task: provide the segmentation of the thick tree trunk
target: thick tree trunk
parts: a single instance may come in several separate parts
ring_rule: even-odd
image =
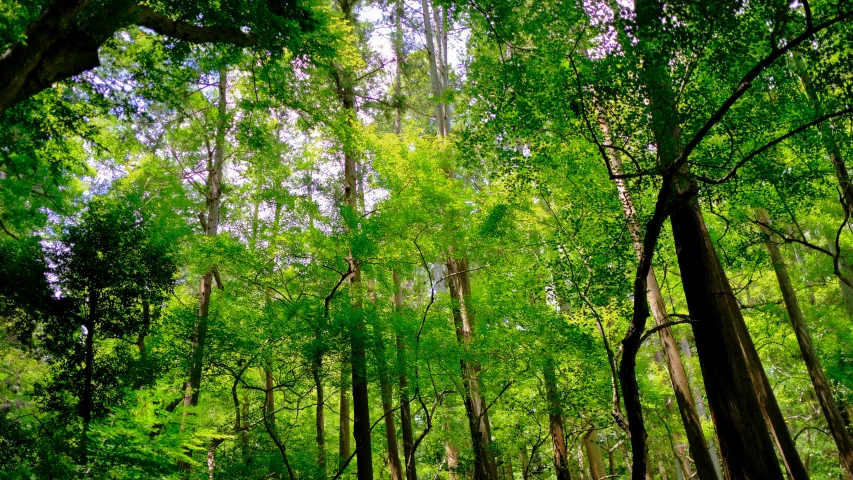
[[[695,337],[707,393],[719,440],[727,476],[731,479],[781,479],[782,475],[755,391],[741,344],[741,339],[735,324],[743,321],[740,309],[707,231],[697,202],[695,198],[675,204],[670,217],[684,289]],[[747,338],[744,343],[752,342]]]
[[[671,327],[666,327],[659,330],[659,337],[667,368],[692,456],[696,465],[697,473],[700,480],[718,480],[714,467],[703,432],[699,415],[693,403],[690,386]],[[642,230],[632,196],[624,180],[620,178],[615,180],[628,227],[637,257],[642,258]],[[647,298],[654,321],[659,326],[667,323],[669,319],[662,294],[653,267],[647,275]],[[614,174],[622,174],[622,163],[617,151],[610,154],[610,161]],[[609,138],[609,129],[605,121],[601,121],[606,140]]]
[[[458,480],[459,478],[458,472],[459,458],[459,451],[453,444],[449,437],[445,442],[445,452],[448,468],[448,480]],[[449,432],[449,422],[445,419],[444,429]]]
[[[571,480],[567,451],[565,443],[565,435],[562,414],[562,407],[559,394],[557,388],[557,382],[555,369],[553,359],[547,357],[544,369],[544,376],[546,388],[546,392],[549,409],[549,423],[554,459],[555,473],[558,480]]]
[[[814,389],[828,425],[830,431],[838,449],[842,465],[849,480],[853,478],[853,442],[845,427],[844,421],[834,399],[831,388],[826,378],[818,356],[811,339],[802,310],[799,305],[793,285],[779,247],[773,238],[768,228],[762,228],[767,237],[765,244],[770,254],[772,263],[789,317],[804,361]],[[770,220],[766,211],[758,211],[759,222],[770,225]]]
[[[594,439],[595,435],[594,431],[590,430],[583,438],[583,442],[587,455],[591,480],[599,480],[607,476],[601,452],[601,449]]]

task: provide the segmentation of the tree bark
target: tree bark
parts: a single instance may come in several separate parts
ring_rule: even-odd
[[[599,480],[607,476],[600,448],[593,438],[594,434],[594,430],[590,430],[583,438],[583,443],[586,450],[591,480]]]
[[[227,126],[227,71],[224,66],[219,69],[218,98],[218,119],[215,137],[214,151],[212,160],[209,164],[207,183],[207,218],[203,225],[205,235],[209,237],[217,236],[220,217],[221,187],[224,164],[225,139]],[[189,413],[189,408],[198,405],[209,317],[210,300],[215,266],[201,278],[199,292],[198,311],[191,338],[191,350],[189,378],[185,385],[184,404],[184,413],[182,419],[182,431],[185,427],[186,417]],[[180,467],[185,470],[189,470],[189,464],[182,462]],[[187,455],[191,457],[191,451],[187,450]]]
[[[385,366],[385,350],[383,342],[384,340],[381,335],[377,335],[377,345],[379,373],[386,438],[389,470],[391,480],[402,480],[404,475],[402,466],[400,460],[397,442],[394,409],[392,404],[393,398],[392,386],[389,381],[387,369]]]
[[[401,427],[403,438],[404,463],[407,480],[417,480],[416,462],[414,456],[414,442],[407,372],[406,347],[402,335],[397,334],[396,339],[397,358],[398,370],[398,379],[400,395]],[[402,309],[402,287],[398,272],[394,269],[393,274],[394,290],[394,310],[399,313]]]
[[[813,344],[790,277],[778,244],[774,240],[769,228],[761,227],[766,236],[765,244],[770,254],[772,263],[788,314],[805,364],[811,380],[812,384],[830,431],[838,449],[843,469],[849,479],[853,479],[853,442],[846,428],[840,411],[834,399],[830,385],[826,378],[818,356]],[[759,221],[765,224],[770,225],[769,217],[765,209],[758,212]]]
[[[571,480],[567,451],[565,443],[565,435],[562,414],[562,407],[557,388],[556,374],[553,359],[547,357],[544,369],[544,376],[546,388],[546,392],[549,409],[549,423],[554,457],[555,473],[558,480]]]
[[[271,425],[275,425],[275,407],[274,392],[275,382],[271,370],[267,368],[265,371],[265,401],[264,406],[266,413],[266,417]]]
[[[351,453],[351,436],[350,423],[352,420],[350,412],[350,398],[349,387],[344,385],[346,381],[347,373],[345,368],[341,375],[341,380],[342,384],[340,389],[339,402],[339,452],[338,456],[339,468],[343,468],[343,466],[348,459]]]
[[[472,441],[472,447],[474,451],[474,480],[498,480],[496,462],[491,447],[491,428],[485,400],[480,391],[478,378],[481,368],[478,362],[463,358],[460,362],[463,375],[464,390],[463,395]],[[457,340],[467,352],[473,339],[474,313],[470,303],[471,298],[467,259],[457,259],[452,257],[447,260],[447,280],[451,298]]]
[[[496,460],[492,451],[491,428],[485,400],[480,390],[478,378],[480,371],[479,362],[462,359],[461,366],[464,388],[463,396],[471,434],[474,453],[474,480],[497,480],[498,476]],[[452,302],[452,307],[458,343],[467,351],[473,339],[474,323],[474,313],[470,300],[470,280],[467,258],[455,258],[451,250],[446,262],[447,272],[447,283]],[[430,11],[430,0],[422,0],[424,24],[431,82],[436,103],[435,111],[437,128],[439,137],[445,137],[450,132],[450,120],[447,111],[447,105],[441,102],[445,82],[439,72],[437,61],[440,57],[439,52],[443,47],[441,41],[437,46],[433,33]],[[442,64],[441,68],[446,71],[448,65]],[[452,171],[447,171],[448,176],[452,177]],[[445,32],[440,32],[439,38],[443,36]]]
[[[718,480],[714,467],[703,432],[699,415],[692,400],[690,384],[682,362],[674,336],[670,327],[665,327],[658,331],[662,350],[664,354],[667,368],[690,449],[695,462],[699,480]],[[619,178],[615,181],[635,251],[639,259],[643,256],[642,230],[632,196],[624,179]],[[647,299],[655,323],[659,326],[667,323],[669,319],[662,294],[653,268],[650,268],[647,278]],[[619,175],[623,173],[621,158],[617,152],[613,152],[609,157],[614,174]],[[603,118],[601,124],[606,138],[609,142],[609,128]]]
[[[675,205],[670,217],[684,289],[695,337],[707,393],[719,440],[727,479],[781,479],[782,475],[756,393],[741,343],[752,343],[748,337],[742,342],[735,324],[744,322],[740,309],[707,231],[696,199],[692,198]]]
[[[353,435],[355,442],[358,476],[359,480],[373,480],[372,450],[367,377],[367,364],[365,339],[366,327],[360,313],[361,305],[359,286],[361,279],[361,264],[350,252],[347,257],[350,274],[348,279],[351,293],[351,310],[355,315],[355,321],[349,332],[352,374],[353,418]],[[344,171],[343,197],[345,206],[354,214],[359,212],[358,177],[358,166],[354,146],[345,139],[343,143]],[[351,68],[337,66],[333,75],[336,86],[338,98],[351,126],[358,122],[355,101],[355,76]],[[354,29],[358,28],[354,11],[357,0],[338,0],[338,6],[346,22]]]
[[[325,455],[325,420],[324,409],[325,405],[324,388],[321,375],[322,361],[322,355],[318,348],[313,361],[311,370],[316,392],[315,424],[318,468],[321,474],[325,474],[325,468],[326,464]]]

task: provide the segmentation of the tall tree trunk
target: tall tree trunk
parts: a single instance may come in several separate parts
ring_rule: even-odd
[[[699,480],[718,480],[701,425],[701,420],[692,400],[690,384],[682,362],[674,336],[670,327],[659,329],[659,337],[667,368],[692,456],[694,460]],[[643,249],[642,230],[632,196],[624,179],[619,178],[615,180],[636,255],[641,259]],[[661,326],[669,321],[663,297],[653,267],[647,275],[647,300],[656,325]],[[618,152],[613,152],[609,157],[614,174],[622,174],[622,163]],[[609,141],[609,128],[603,118],[601,124],[605,134],[605,139]]]
[[[490,422],[485,400],[480,390],[479,381],[480,366],[478,362],[462,359],[461,364],[464,388],[463,396],[471,434],[474,453],[474,480],[498,480],[496,460],[491,447],[492,442]],[[455,258],[451,249],[450,256],[446,261],[447,271],[447,282],[453,304],[453,313],[458,342],[467,351],[473,339],[475,318],[470,299],[470,281],[467,258]],[[424,26],[431,82],[436,103],[435,109],[437,129],[440,137],[446,136],[450,130],[450,121],[447,105],[441,101],[444,92],[445,82],[439,71],[438,60],[442,58],[441,49],[446,48],[440,40],[437,45],[434,37],[430,12],[430,0],[422,0]],[[441,64],[442,72],[449,68],[446,64]],[[439,39],[443,38],[446,32],[439,32]],[[452,177],[452,171],[448,171],[448,176]]]
[[[557,382],[555,369],[553,359],[547,357],[544,368],[544,376],[546,388],[546,392],[549,409],[549,423],[554,457],[555,473],[558,480],[571,480],[565,438],[562,414],[562,407],[559,394],[557,388]]]
[[[479,381],[480,367],[479,362],[463,358],[460,362],[463,375],[464,390],[463,395],[472,441],[472,447],[474,451],[474,480],[497,480],[497,466],[491,447],[491,428],[484,398],[480,392]],[[467,259],[457,259],[450,257],[447,262],[447,279],[453,307],[452,308],[456,330],[457,340],[467,351],[473,339],[474,313],[470,303],[471,298]]]
[[[325,420],[324,409],[325,405],[324,388],[322,381],[321,371],[322,365],[322,354],[318,345],[312,364],[311,371],[315,386],[316,396],[315,423],[317,452],[318,470],[325,475]]]
[[[361,264],[350,252],[347,257],[350,274],[348,279],[351,293],[351,310],[355,315],[355,321],[349,332],[352,374],[353,420],[353,436],[355,440],[358,480],[373,480],[372,450],[367,377],[367,365],[365,336],[366,332],[364,321],[360,314],[362,305],[360,300]],[[343,148],[344,160],[344,174],[343,197],[345,206],[355,213],[359,212],[358,169],[355,148],[351,141],[345,139]],[[336,67],[334,74],[338,98],[351,126],[358,122],[355,101],[355,74],[349,67]],[[358,27],[354,11],[357,0],[338,0],[338,7],[349,25],[354,29]]]
[[[414,456],[414,441],[407,375],[406,347],[403,335],[397,334],[396,339],[398,378],[401,405],[400,411],[405,473],[407,480],[417,480],[416,462]],[[396,61],[394,87],[395,97],[395,135],[401,135],[402,129],[403,106],[402,101],[402,87],[403,65],[405,58],[403,47],[404,40],[402,26],[402,20],[404,13],[404,0],[396,0],[394,13],[395,27],[394,45]],[[392,273],[394,286],[394,310],[398,313],[402,311],[403,302],[402,287],[398,271],[394,269]]]
[[[404,475],[399,455],[396,433],[396,427],[394,419],[394,409],[392,405],[393,397],[392,387],[389,381],[388,373],[385,363],[385,354],[384,339],[381,335],[377,335],[376,345],[377,345],[379,373],[386,438],[389,470],[391,480],[402,480]]]
[[[94,288],[89,291],[89,297],[88,310],[84,325],[86,332],[84,342],[84,357],[85,357],[83,393],[79,403],[78,410],[83,422],[83,431],[80,446],[80,463],[84,465],[88,464],[88,436],[89,428],[93,406],[93,380],[94,358],[94,342],[95,328],[100,307],[99,302],[100,292]]]
[[[599,480],[607,476],[600,447],[594,440],[594,430],[590,430],[583,438],[583,443],[586,450],[591,480]]]
[[[853,479],[853,442],[845,427],[841,413],[836,404],[829,384],[826,378],[810,336],[803,313],[799,305],[793,285],[779,247],[773,238],[769,229],[761,227],[767,237],[765,244],[770,254],[772,263],[789,317],[804,361],[820,405],[822,409],[830,431],[838,449],[843,468],[846,472],[848,479]],[[758,212],[759,222],[770,225],[770,220],[765,209]]]
[[[407,480],[417,480],[417,473],[414,455],[414,444],[407,372],[406,347],[402,335],[397,334],[396,339],[398,372],[398,379],[400,395],[401,427],[403,438],[404,463]],[[394,269],[393,274],[394,289],[394,310],[399,313],[402,309],[402,287],[398,272]]]
[[[221,187],[224,164],[225,139],[227,126],[227,71],[225,66],[219,68],[218,97],[218,118],[212,162],[208,164],[207,193],[207,216],[203,224],[204,234],[209,237],[217,236],[220,219],[221,193]],[[191,338],[191,350],[189,378],[185,385],[184,404],[184,413],[182,419],[182,430],[185,426],[186,417],[191,407],[196,407],[198,403],[209,317],[210,300],[215,266],[201,278],[199,290],[198,311]],[[181,468],[189,471],[189,464],[182,463]],[[191,456],[192,452],[188,450],[186,455]]]
[[[351,454],[351,435],[350,424],[352,420],[350,410],[350,395],[349,388],[346,384],[348,373],[344,365],[341,375],[341,384],[339,395],[339,468],[343,468],[344,463],[346,462]]]
[[[708,233],[697,202],[694,198],[676,204],[670,217],[684,289],[695,337],[707,393],[719,440],[727,477],[733,479],[781,479],[782,475],[756,393],[741,343],[752,343],[750,338],[741,339],[736,324],[743,323],[742,314]]]

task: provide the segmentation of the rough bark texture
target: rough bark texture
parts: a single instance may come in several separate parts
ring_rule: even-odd
[[[734,325],[738,321],[743,322],[740,309],[707,231],[697,201],[692,199],[677,204],[670,216],[685,294],[691,319],[695,322],[693,328],[708,397],[723,457],[726,474],[729,479],[781,479],[782,475],[747,366],[738,332]]]
[[[790,277],[778,244],[774,240],[768,228],[762,228],[767,237],[765,244],[770,254],[772,263],[789,317],[804,361],[820,405],[826,419],[830,431],[838,449],[842,465],[849,480],[853,478],[853,442],[846,428],[840,411],[834,399],[831,388],[826,378],[818,356],[813,344]],[[769,224],[770,220],[766,211],[762,210],[758,212],[759,220],[765,224]]]
[[[549,424],[554,458],[555,472],[557,480],[571,480],[567,451],[565,443],[565,435],[562,414],[562,408],[559,394],[557,388],[557,380],[553,360],[548,358],[544,367],[544,376],[546,388],[546,392],[549,408]]]
[[[699,480],[718,480],[714,467],[702,429],[700,417],[693,403],[690,386],[671,327],[666,327],[658,330],[660,341],[679,411],[687,437],[690,451],[695,463]],[[642,258],[642,230],[632,196],[624,179],[618,178],[615,182],[637,256]],[[653,269],[650,269],[647,278],[647,300],[655,323],[659,326],[669,321],[663,297]],[[622,174],[622,163],[617,151],[610,154],[610,161],[614,174]],[[606,140],[609,134],[606,121],[601,121]]]

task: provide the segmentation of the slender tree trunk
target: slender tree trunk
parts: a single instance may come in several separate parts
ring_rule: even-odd
[[[377,345],[380,383],[384,418],[389,469],[391,480],[402,480],[404,475],[402,466],[400,460],[397,442],[394,410],[392,405],[393,397],[392,387],[389,381],[387,369],[385,366],[385,350],[382,336],[377,334]]]
[[[353,435],[355,442],[358,476],[358,480],[373,480],[371,431],[370,427],[366,348],[365,338],[366,330],[364,321],[360,314],[361,306],[359,287],[361,280],[361,263],[350,253],[347,257],[350,274],[348,279],[351,293],[351,310],[355,316],[355,321],[349,332],[352,374],[353,418]],[[354,213],[359,212],[358,169],[355,146],[345,138],[343,149],[344,159],[344,177],[343,194],[344,204]],[[358,122],[355,101],[355,74],[350,68],[337,67],[333,75],[340,103],[352,127]],[[352,28],[358,28],[354,11],[357,0],[338,0],[338,6],[342,15]]]
[[[590,473],[591,480],[599,480],[607,476],[601,452],[601,448],[599,446],[594,440],[594,431],[590,430],[583,438],[583,443],[586,450]]]
[[[690,384],[682,362],[674,336],[669,326],[658,330],[662,350],[664,354],[669,375],[684,428],[700,480],[718,480],[709,452],[702,428],[700,418],[692,400]],[[632,196],[624,180],[620,178],[615,180],[620,199],[637,256],[642,258],[642,230]],[[647,300],[656,325],[661,326],[669,321],[663,297],[653,267],[647,275]],[[622,174],[622,163],[617,151],[609,156],[614,174]],[[609,139],[609,129],[607,123],[602,119],[601,124],[605,134],[605,139]]]
[[[417,473],[414,455],[414,442],[407,373],[406,349],[403,337],[399,333],[396,337],[398,373],[398,379],[400,394],[401,427],[403,438],[404,463],[407,480],[417,480]],[[402,287],[398,272],[394,269],[393,274],[394,290],[394,310],[399,313],[402,309]]]
[[[274,393],[275,381],[271,370],[267,368],[265,371],[265,401],[264,406],[268,420],[271,425],[274,425],[275,421],[275,412]]]
[[[83,393],[78,406],[78,410],[83,422],[83,431],[80,446],[80,452],[81,464],[86,465],[88,462],[88,436],[89,428],[93,406],[93,380],[94,358],[94,343],[95,327],[99,313],[99,291],[92,287],[89,294],[88,312],[84,324],[86,332],[84,342],[84,353],[85,359]]]
[[[207,184],[207,216],[202,225],[206,236],[213,237],[217,235],[220,218],[221,192],[221,187],[224,164],[225,137],[227,126],[227,69],[223,66],[219,71],[218,96],[218,120],[212,161],[209,165]],[[191,338],[191,350],[189,378],[185,385],[184,406],[181,429],[185,428],[186,417],[191,407],[196,407],[198,403],[209,317],[210,300],[213,283],[214,270],[210,269],[203,277],[200,283],[198,306],[198,313]],[[190,465],[181,461],[180,468],[189,471]],[[191,456],[192,452],[187,449],[187,455]]]
[[[474,480],[498,480],[496,460],[491,447],[492,442],[490,422],[485,400],[480,390],[479,381],[480,366],[477,362],[464,359],[460,362],[465,390],[463,393],[474,453]],[[474,325],[474,313],[470,300],[470,282],[467,258],[455,258],[450,250],[450,256],[447,260],[447,283],[453,304],[453,313],[458,341],[466,351],[473,339]],[[423,15],[431,83],[436,101],[435,109],[437,130],[440,137],[446,136],[450,130],[450,122],[446,104],[441,102],[445,82],[439,72],[438,60],[441,59],[440,51],[445,48],[441,40],[437,45],[433,33],[430,11],[430,0],[422,0]],[[445,70],[449,67],[444,63],[441,70]],[[439,32],[440,40],[446,32]],[[448,171],[448,176],[452,176],[452,171]]]
[[[345,366],[341,376],[342,385],[340,389],[339,414],[340,435],[339,436],[339,468],[343,468],[343,464],[347,461],[351,453],[351,439],[350,422],[352,421],[350,411],[350,400],[349,387],[344,385],[347,375]]]
[[[448,466],[448,480],[458,480],[459,477],[458,473],[459,455],[459,451],[453,444],[449,437],[445,442],[445,454]],[[445,431],[449,433],[450,432],[449,421],[445,418],[444,427]]]
[[[325,472],[325,420],[324,409],[325,405],[324,388],[322,381],[321,371],[322,365],[322,354],[318,346],[313,360],[311,370],[316,392],[315,424],[316,434],[317,458],[319,471],[324,474]]]
[[[562,414],[562,407],[559,394],[557,388],[557,382],[555,369],[553,359],[547,357],[544,369],[544,375],[547,399],[549,407],[549,423],[554,457],[555,473],[558,480],[571,480],[565,438]]]
[[[691,319],[695,322],[693,328],[707,393],[720,442],[727,477],[731,479],[781,479],[782,476],[748,367],[742,343],[752,343],[750,338],[741,339],[736,324],[743,322],[741,311],[707,231],[697,202],[694,198],[676,204],[670,217],[685,294]]]
[[[772,263],[789,317],[804,361],[814,389],[828,425],[830,431],[838,449],[842,464],[848,478],[853,480],[853,443],[845,427],[843,419],[834,399],[831,388],[826,378],[818,356],[813,344],[790,277],[779,247],[768,228],[762,228],[767,237],[765,243],[771,257]],[[759,220],[765,224],[769,224],[770,220],[766,211],[760,210],[758,214]]]
[[[147,352],[145,340],[150,331],[151,324],[150,307],[149,301],[146,297],[142,302],[143,316],[142,326],[138,335],[136,344],[140,354],[140,360],[144,362],[147,357]]]

